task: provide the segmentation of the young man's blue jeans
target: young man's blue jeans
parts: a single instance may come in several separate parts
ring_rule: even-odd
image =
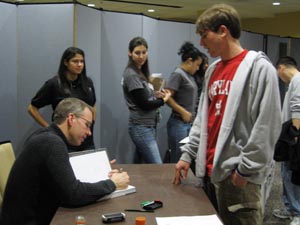
[[[156,127],[154,126],[148,126],[132,124],[129,124],[129,134],[136,147],[136,150],[138,154],[142,159],[144,163],[151,163],[162,164],[162,160],[161,158],[159,149],[156,140]]]
[[[300,186],[296,185],[291,182],[292,171],[290,169],[290,162],[288,161],[284,161],[286,162],[282,162],[281,169],[282,180],[283,186],[283,200],[287,211],[291,213],[294,216],[300,216]]]
[[[180,148],[181,144],[179,142],[183,139],[188,136],[192,124],[190,123],[186,123],[179,118],[174,118],[171,116],[168,121],[167,126],[168,138],[169,148],[171,151],[170,156],[171,154],[170,162],[173,163],[177,163],[181,156],[181,152]]]

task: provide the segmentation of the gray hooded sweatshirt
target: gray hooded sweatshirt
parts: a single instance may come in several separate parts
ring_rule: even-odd
[[[211,178],[212,182],[217,183],[227,178],[236,168],[250,182],[258,184],[262,184],[268,174],[273,157],[274,146],[279,136],[281,128],[281,111],[279,90],[278,83],[278,77],[275,69],[265,54],[260,52],[249,51],[239,66],[233,79],[230,90],[216,146]],[[208,83],[218,61],[215,61],[208,69],[205,76],[205,84],[200,99],[197,116],[194,122],[189,135],[189,142],[181,147],[182,153],[181,159],[190,163],[192,159],[196,159],[196,175],[199,177],[204,177],[206,173],[207,127],[209,99],[208,98]]]

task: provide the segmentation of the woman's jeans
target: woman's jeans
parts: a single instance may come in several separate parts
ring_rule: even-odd
[[[168,137],[169,148],[171,151],[170,156],[171,154],[170,163],[177,163],[181,156],[181,152],[180,147],[182,144],[179,143],[181,140],[188,136],[189,133],[192,125],[191,123],[186,123],[179,118],[175,118],[172,114],[167,123],[167,127]]]
[[[288,161],[283,161],[281,165],[281,172],[283,187],[283,200],[287,211],[291,213],[294,216],[300,216],[300,186],[296,185],[291,182],[292,170],[290,170],[290,162]]]
[[[161,158],[159,149],[156,140],[156,127],[154,126],[148,126],[132,124],[129,124],[129,134],[136,147],[136,151],[140,159],[142,159],[142,162],[147,163],[151,163],[162,164],[162,160]]]

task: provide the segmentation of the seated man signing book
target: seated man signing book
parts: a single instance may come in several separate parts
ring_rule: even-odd
[[[109,175],[109,179],[93,183],[85,183],[77,180],[70,164],[67,146],[67,144],[78,146],[83,142],[86,137],[91,135],[90,127],[92,123],[92,115],[93,109],[81,100],[73,98],[66,98],[59,103],[54,112],[53,124],[46,128],[42,128],[31,134],[25,142],[21,153],[17,158],[13,166],[8,179],[4,195],[0,224],[18,225],[23,224],[34,224],[45,225],[50,223],[57,210],[60,206],[69,208],[83,206],[94,202],[118,189],[127,188],[129,181],[129,175],[125,172],[112,171]]]

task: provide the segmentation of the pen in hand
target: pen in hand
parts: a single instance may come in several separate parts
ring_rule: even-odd
[[[118,168],[120,169],[114,169],[109,172],[109,177],[111,177],[113,173],[123,173],[123,168]]]

